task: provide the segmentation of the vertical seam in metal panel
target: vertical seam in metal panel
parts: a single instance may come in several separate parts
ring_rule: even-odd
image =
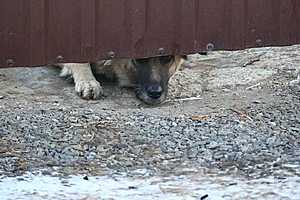
[[[269,33],[275,38],[274,39],[278,41],[278,45],[282,43],[281,36],[281,25],[280,20],[282,13],[280,11],[281,4],[281,0],[275,0],[277,1],[272,0],[271,3],[272,4],[271,7],[272,7],[271,12],[271,16],[273,23],[274,21],[274,26],[279,30],[273,30],[276,32],[272,33]],[[272,41],[273,39],[273,38],[271,39]],[[282,38],[283,40],[285,39],[283,38]],[[269,45],[268,43],[267,45]],[[273,35],[274,34],[274,37]]]
[[[298,9],[300,10],[300,2],[299,0],[295,0],[295,5],[296,3],[295,9],[295,13],[298,14],[295,21],[295,27],[298,27],[298,29],[296,28],[298,30],[294,31],[297,33],[298,37],[296,37],[299,43],[300,41],[300,25],[299,27],[300,21],[300,11],[298,13],[297,10]]]
[[[227,44],[231,47],[229,48],[233,48],[233,45],[231,36],[230,31],[231,31],[233,26],[232,21],[232,10],[233,4],[232,0],[229,0],[229,3],[225,3],[223,13],[224,11],[224,15],[225,15],[223,20],[223,31],[225,35],[223,44],[221,45],[227,46]],[[228,26],[225,25],[228,24]]]
[[[149,12],[150,6],[150,1],[152,0],[146,0],[145,5],[145,23],[143,42],[143,50],[144,54],[148,55],[147,56],[152,54],[151,50],[149,53],[148,47],[147,49],[145,46],[146,42],[145,44],[144,40],[145,42],[145,38],[149,38],[149,24],[150,16]]]
[[[48,42],[49,38],[49,20],[50,2],[48,2],[52,0],[41,0],[44,1],[44,20],[43,18],[44,24],[44,28],[43,26],[44,32],[44,44],[45,52],[44,50],[46,62],[49,62],[49,46]]]
[[[80,16],[79,16],[81,20],[80,19],[80,24],[78,25],[80,29],[79,28],[80,34],[80,42],[79,47],[80,45],[80,49],[79,53],[80,57],[82,57],[84,50],[83,34],[82,33],[84,25],[83,27],[83,25],[84,21],[83,23],[84,13],[82,12],[84,12],[82,8],[82,3],[86,1],[84,0],[79,1],[81,2],[80,4],[80,8],[78,8],[79,12],[80,12]],[[90,0],[86,0],[88,1]],[[87,37],[86,35],[85,37]]]
[[[195,51],[199,48],[198,45],[199,41],[197,40],[201,39],[198,37],[201,36],[199,26],[199,7],[200,9],[199,5],[199,1],[201,0],[194,0],[195,14],[195,26],[196,26],[194,30],[195,32],[194,34],[195,36],[193,44],[194,43],[193,47],[194,45],[194,51]]]
[[[79,34],[80,32],[80,42],[79,47],[80,45],[80,51],[79,53],[80,57],[84,56],[85,58],[84,47],[83,37],[84,33],[83,35],[84,29],[83,31],[84,25],[83,27],[84,19],[84,15],[83,11],[84,12],[82,4],[84,3],[84,0],[80,0],[80,21],[79,28],[80,26],[79,32],[80,30]],[[90,0],[85,0],[88,1]],[[87,37],[89,36],[84,36]]]
[[[300,41],[300,25],[299,27],[300,21],[300,11],[298,13],[297,10],[298,9],[300,10],[300,2],[299,0],[295,0],[295,13],[296,15],[295,26],[297,30],[295,31],[297,35],[296,36],[296,37],[298,41],[299,43]],[[298,26],[298,30],[297,28]]]
[[[279,8],[278,7],[279,16],[278,20],[279,26],[279,38],[281,41],[282,36],[281,35],[282,30],[281,17],[282,16],[281,9],[282,7],[281,2],[283,1],[279,0],[279,4],[278,2],[279,6],[278,4]]]
[[[300,12],[297,12],[298,4],[300,4],[300,1],[298,0],[294,0],[292,1],[293,9],[292,15],[293,21],[293,25],[294,25],[296,30],[294,32],[295,35],[292,36],[295,37],[295,40],[297,43],[300,42],[300,27],[299,29],[300,19]],[[298,28],[299,30],[297,30],[297,26]],[[299,7],[300,9],[300,6]]]
[[[92,48],[92,59],[95,59],[96,54],[97,56],[96,51],[96,37],[97,39],[96,35],[96,10],[94,10],[95,13],[93,13],[93,23],[95,24],[92,24],[93,30],[93,32],[91,40],[92,44],[91,42]],[[96,0],[93,0],[92,4],[96,9]],[[92,11],[92,8],[91,9]]]
[[[179,4],[181,4],[182,0],[174,0],[173,19],[173,36],[172,49],[173,49],[171,53],[174,54],[178,54],[179,51],[180,53],[180,48],[181,48],[179,43],[177,42],[181,41],[181,37],[182,21],[182,11],[181,7],[183,7]],[[178,32],[177,27],[179,27],[179,31]]]
[[[98,14],[97,10],[99,9],[99,5],[98,0],[94,0],[94,19],[95,17],[94,24],[95,28],[94,29],[94,37],[95,35],[94,42],[94,56],[95,54],[97,61],[99,58],[97,57],[101,56],[103,55],[99,55],[98,51],[97,53],[98,45],[98,41],[99,43],[97,35],[98,27],[97,29],[98,21]]]
[[[233,0],[230,0],[229,11],[228,11],[230,14],[230,16],[228,17],[230,21],[230,26],[232,27],[234,26],[233,21],[233,8],[234,10],[233,5]],[[232,34],[230,34],[230,30],[229,28],[227,34],[228,41],[229,39],[230,48],[233,48],[234,44],[233,46],[233,41],[230,35]]]
[[[149,13],[149,8],[150,6],[149,1],[151,0],[146,0],[145,16],[145,31],[147,35],[148,31],[149,21],[150,18]]]
[[[281,14],[282,16],[281,9],[282,6],[281,5],[281,0],[277,0],[279,1],[278,4],[278,9],[277,9],[279,13],[278,21],[278,25],[279,31],[278,29],[279,33],[279,38],[277,38],[281,41],[282,41],[281,32],[282,28],[281,21]]]
[[[123,50],[123,46],[127,47],[125,48],[130,48],[129,50],[131,57],[133,54],[133,49],[132,32],[131,28],[132,18],[131,9],[133,9],[132,0],[125,0],[122,2],[124,6],[123,9],[125,10],[123,11],[124,15],[123,24],[122,30],[124,30],[126,34],[129,38],[124,38],[124,34],[123,36],[120,50],[124,51]]]
[[[244,46],[244,48],[247,48],[248,38],[249,34],[248,36],[249,23],[248,8],[248,0],[244,0],[244,21],[243,34],[244,42],[243,40]]]
[[[32,10],[31,8],[32,2],[33,4],[32,0],[31,0],[27,3],[25,3],[25,9],[27,9],[27,24],[28,22],[26,29],[27,29],[26,33],[27,31],[27,37],[28,37],[27,41],[29,56],[27,59],[29,61],[29,65],[32,64],[33,57],[32,52],[32,47],[31,43],[32,41],[32,37],[31,22],[32,24],[31,19]]]
[[[142,18],[140,19],[135,19],[135,24],[137,21],[138,31],[138,35],[139,33],[137,40],[135,41],[134,48],[134,54],[139,56],[140,58],[141,56],[142,55],[147,56],[148,54],[149,53],[144,50],[146,50],[145,45],[145,38],[147,38],[148,37],[147,32],[148,27],[147,22],[147,12],[148,7],[147,4],[147,0],[136,0],[142,2],[139,6],[143,6],[139,8],[141,9],[138,15],[139,18]]]
[[[80,12],[79,17],[79,21],[78,19],[79,25],[78,25],[79,27],[78,34],[80,38],[79,45],[80,50],[79,51],[79,56],[81,57],[85,57],[83,47],[84,42],[82,41],[83,31],[84,25],[83,27],[84,19],[84,15],[83,11],[84,12],[83,8],[82,4],[83,6],[83,2],[84,1],[80,0],[79,5],[80,5],[79,12]],[[85,0],[88,1],[90,0]],[[73,33],[73,30],[72,31]],[[72,54],[73,56],[73,53]],[[77,55],[76,56],[77,58]]]

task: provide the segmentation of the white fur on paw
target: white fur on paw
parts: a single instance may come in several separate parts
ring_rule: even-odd
[[[103,90],[99,82],[95,80],[90,80],[92,81],[79,81],[75,83],[75,89],[79,96],[80,96],[84,99],[95,99],[99,98],[99,96],[103,94]]]
[[[62,77],[71,76],[72,75],[72,71],[70,67],[66,64],[65,64],[62,69],[60,75]]]

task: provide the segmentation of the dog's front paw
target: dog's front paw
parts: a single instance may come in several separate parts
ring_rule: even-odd
[[[95,80],[92,80],[88,81],[79,81],[75,83],[75,89],[78,95],[84,99],[88,99],[86,100],[93,99],[97,99],[103,94],[103,90],[99,82]]]

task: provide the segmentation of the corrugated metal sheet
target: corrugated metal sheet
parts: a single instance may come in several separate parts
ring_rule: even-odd
[[[108,56],[125,57],[144,57],[153,56],[163,53],[176,53],[187,54],[202,51],[208,48],[221,49],[240,49],[257,46],[284,45],[300,43],[300,0],[295,0],[0,0],[0,67],[15,66],[41,65],[62,60],[69,62],[82,62],[98,60]]]

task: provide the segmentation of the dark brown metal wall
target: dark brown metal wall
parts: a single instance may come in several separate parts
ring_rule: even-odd
[[[56,62],[62,59],[67,62],[82,62],[98,60],[113,55],[117,57],[144,57],[153,56],[163,53],[176,53],[187,54],[205,50],[208,48],[232,50],[258,46],[285,45],[300,43],[300,0],[295,0],[0,0],[0,67],[14,66],[43,65],[47,63]]]

